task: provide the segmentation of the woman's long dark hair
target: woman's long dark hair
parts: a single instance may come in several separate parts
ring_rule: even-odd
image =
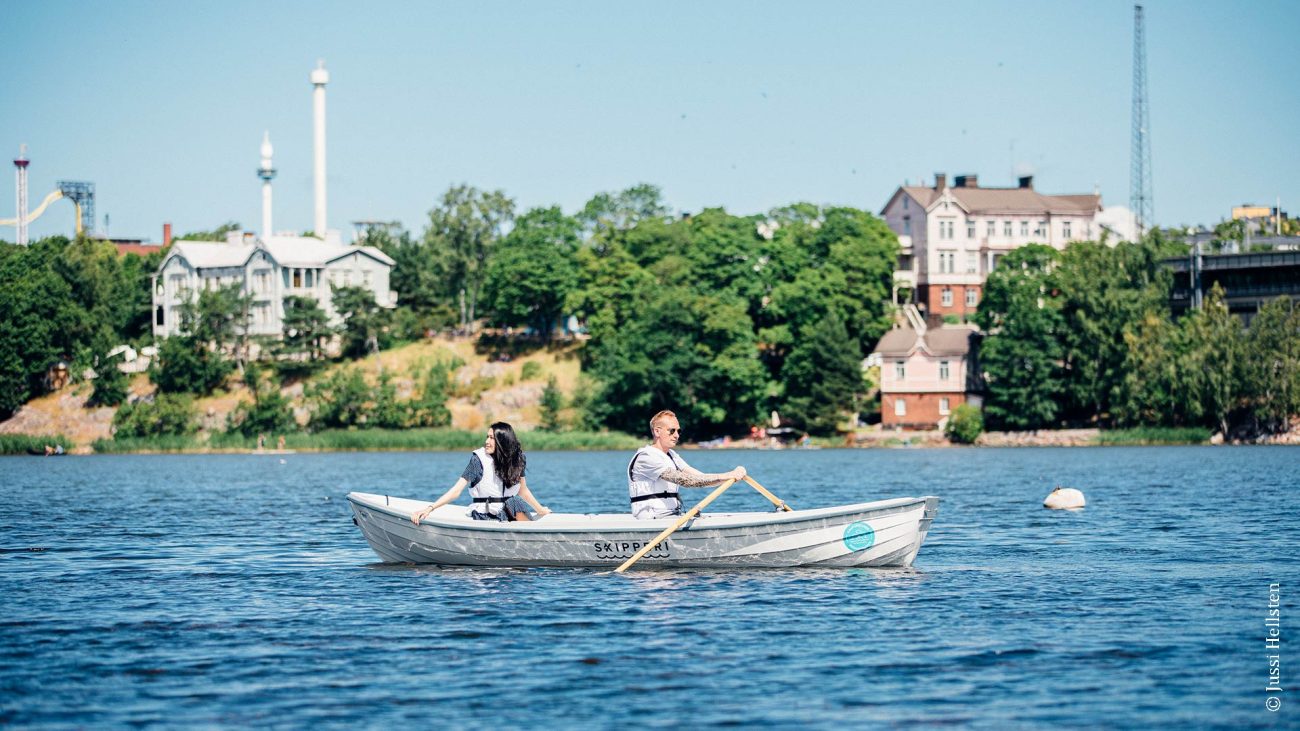
[[[504,422],[497,422],[490,425],[495,444],[494,452],[491,456],[493,461],[495,473],[501,479],[503,486],[510,487],[516,485],[525,476],[526,462],[526,457],[511,425]]]

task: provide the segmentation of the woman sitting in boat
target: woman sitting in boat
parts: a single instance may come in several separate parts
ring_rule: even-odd
[[[498,421],[489,427],[483,448],[474,451],[464,472],[455,484],[425,510],[413,514],[411,518],[416,525],[425,517],[444,505],[456,500],[468,484],[473,502],[470,517],[476,520],[531,521],[530,506],[539,518],[550,513],[549,509],[539,503],[528,488],[525,477],[526,457],[511,425]]]

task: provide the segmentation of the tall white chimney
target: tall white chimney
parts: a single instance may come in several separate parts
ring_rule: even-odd
[[[327,228],[326,201],[326,168],[325,87],[329,79],[329,73],[324,69],[324,60],[318,60],[318,66],[310,73],[310,80],[313,86],[314,134],[314,199],[315,205],[314,232],[317,237],[324,239]]]
[[[258,171],[258,176],[262,181],[262,238],[265,242],[273,232],[272,225],[272,179],[277,175],[272,163],[273,149],[269,139],[269,131],[265,131],[263,140],[260,147],[261,162]]]

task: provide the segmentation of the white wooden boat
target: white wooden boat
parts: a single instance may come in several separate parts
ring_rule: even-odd
[[[906,567],[912,565],[938,509],[939,497],[896,498],[852,505],[786,512],[706,513],[682,527],[646,554],[636,567]],[[386,562],[471,566],[524,567],[532,566],[616,568],[676,521],[671,518],[638,521],[629,514],[551,514],[531,522],[474,521],[464,506],[445,505],[414,526],[410,517],[430,502],[355,492],[347,495],[354,512],[354,520],[375,552]]]

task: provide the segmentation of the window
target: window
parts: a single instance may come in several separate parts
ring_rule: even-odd
[[[993,238],[996,234],[996,221],[992,220],[987,221],[986,236],[989,238]]]
[[[314,281],[314,270],[310,269],[305,271],[305,286],[312,289]]]
[[[303,270],[296,268],[292,270],[292,288],[300,288],[303,286],[302,275]]]
[[[967,226],[967,239],[974,239],[976,236],[976,225],[974,219],[968,219],[966,224]]]
[[[894,403],[894,412],[896,416],[906,416],[906,407],[904,399],[896,399]]]
[[[906,215],[903,218],[904,235],[911,235],[912,231],[911,220],[910,216]]]
[[[372,282],[372,273],[369,269],[362,272],[363,282],[363,286],[370,289]]]
[[[1039,220],[1034,231],[1035,236],[1041,237],[1046,236],[1048,228],[1048,222],[1045,220]]]
[[[1072,223],[1069,221],[1064,221],[1062,225],[1063,238],[1067,240],[1071,239],[1072,233]]]
[[[950,220],[938,221],[938,237],[941,239],[945,239],[950,240],[954,238],[954,222]]]
[[[977,291],[973,288],[968,288],[965,292],[965,302],[967,307],[975,307],[977,304]]]
[[[952,291],[950,287],[944,287],[941,293],[941,302],[943,307],[951,307],[953,302]]]
[[[1011,238],[1013,235],[1013,223],[1010,220],[1004,221],[1004,236],[1007,238]]]
[[[946,221],[947,233],[947,238],[950,240],[954,238],[954,221]]]
[[[978,269],[978,252],[967,252],[966,261],[966,273],[976,273]]]
[[[944,381],[948,380],[950,376],[950,361],[944,360],[939,362],[939,378]]]
[[[951,250],[939,250],[939,267],[940,273],[954,273],[955,269],[955,256],[956,252]]]
[[[905,195],[903,199],[903,209],[908,211],[909,207],[909,197]]]
[[[1029,220],[1020,220],[1020,234],[1023,238],[1029,235]]]
[[[895,378],[899,381],[905,380],[906,374],[906,365],[905,361],[900,360],[895,362]]]
[[[1085,238],[1091,241],[1092,237],[1092,228],[1091,223],[1085,224]]]
[[[950,413],[950,409],[949,407],[950,403],[948,397],[941,397],[939,403],[939,413],[942,415],[946,415]]]

